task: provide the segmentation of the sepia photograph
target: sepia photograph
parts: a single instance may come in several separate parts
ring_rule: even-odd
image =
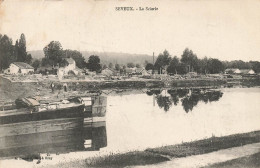
[[[0,0],[0,168],[151,168],[260,168],[260,0],[106,0]]]

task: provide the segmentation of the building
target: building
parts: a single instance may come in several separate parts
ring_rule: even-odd
[[[66,66],[62,67],[59,68],[57,74],[60,80],[61,79],[62,79],[64,75],[74,74],[77,75],[81,75],[83,74],[83,70],[77,67],[76,64],[75,60],[71,58],[67,58],[65,59],[68,64]]]
[[[68,65],[64,67],[66,69],[64,70],[68,72],[76,69],[76,63],[74,59],[70,58],[67,58],[65,59],[68,64]]]
[[[242,72],[238,69],[234,69],[230,68],[225,70],[225,74],[239,74]]]
[[[62,67],[61,66],[58,70],[58,74],[57,72],[58,76],[60,76],[69,75],[67,74],[71,71],[74,71],[76,68],[76,64],[74,60],[75,59],[69,58],[67,58],[65,59],[68,64],[66,66]]]
[[[133,68],[126,68],[125,71],[126,75],[130,75],[134,73],[135,73],[135,69]]]
[[[34,72],[34,68],[30,65],[26,63],[22,62],[14,62],[10,64],[9,68],[10,74],[25,74],[32,73]]]
[[[250,69],[241,69],[240,72],[241,74],[246,75],[254,75],[255,74],[254,70]]]
[[[112,76],[117,75],[117,72],[115,70],[108,68],[106,68],[102,70],[101,74],[105,76]]]
[[[145,68],[138,68],[137,67],[136,72],[138,75],[147,76],[151,75],[153,73],[148,72]]]

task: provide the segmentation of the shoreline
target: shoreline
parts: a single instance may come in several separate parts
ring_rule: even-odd
[[[119,167],[132,166],[153,165],[159,163],[163,163],[163,162],[172,160],[176,158],[184,158],[188,156],[192,156],[210,153],[213,152],[224,149],[232,148],[260,142],[260,131],[253,131],[251,132],[238,134],[234,134],[222,137],[213,137],[205,139],[190,142],[186,142],[181,144],[162,146],[164,147],[151,148],[141,151],[131,151],[124,153],[113,154],[113,153],[103,156],[97,156],[83,159],[83,160],[65,162],[52,165],[45,165],[45,167],[91,167]]]
[[[118,80],[96,81],[98,80],[90,81],[92,80],[86,81],[79,80],[69,81],[60,81],[48,79],[41,81],[30,81],[32,82],[15,81],[15,82],[5,77],[0,75],[0,80],[1,92],[3,93],[3,97],[0,99],[7,99],[14,100],[21,97],[27,97],[39,95],[41,96],[52,95],[50,86],[52,82],[54,85],[55,93],[63,93],[63,84],[66,83],[68,87],[68,91],[70,91],[65,94],[78,94],[95,91],[102,90],[111,90],[138,89],[148,89],[169,88],[173,89],[192,88],[209,88],[230,87],[236,86],[251,87],[260,86],[260,77],[253,78],[233,79],[173,79],[169,80],[149,79],[127,80]]]
[[[98,87],[88,88],[87,86],[95,85],[97,81],[91,81],[79,83],[80,82],[68,82],[69,90],[68,92],[63,93],[63,83],[58,80],[55,84],[56,90],[52,94],[50,87],[51,81],[35,82],[13,82],[0,78],[1,87],[0,91],[6,94],[1,94],[5,100],[8,94],[12,100],[17,95],[24,96],[33,96],[38,90],[42,98],[50,96],[49,98],[56,98],[61,91],[61,98],[68,96],[78,96],[81,94],[85,94],[94,90],[103,89],[102,91],[114,91],[114,94],[123,94],[132,89],[139,91],[143,89],[162,89],[199,88],[219,88],[224,86],[228,88],[228,84],[246,87],[254,86],[255,87],[259,87],[259,78],[255,79],[224,80],[220,81],[214,80],[205,81],[204,79],[182,80],[162,81],[155,81],[163,84],[163,87],[158,87],[152,83],[155,82],[150,80],[138,81],[109,81],[107,86],[103,81],[98,81]],[[83,159],[79,162],[71,161],[62,163],[61,167],[72,167],[70,166],[79,167],[118,167],[154,164],[167,161],[176,158],[182,158],[193,155],[198,155],[229,148],[241,146],[258,142],[260,142],[260,130],[246,133],[235,134],[221,137],[215,137],[189,142],[181,143],[183,144],[170,145],[154,148],[149,148],[142,151],[130,151],[126,153],[113,154],[113,153],[103,156],[99,156]],[[134,85],[138,82],[146,84],[141,87],[136,87],[140,85]],[[153,85],[147,86],[147,81]],[[166,86],[167,82],[172,84],[170,86]],[[174,83],[179,83],[178,86],[173,86]],[[201,82],[205,82],[201,87]],[[106,86],[108,88],[102,88],[102,86]],[[132,85],[124,86],[130,83]],[[123,85],[118,85],[119,82]]]

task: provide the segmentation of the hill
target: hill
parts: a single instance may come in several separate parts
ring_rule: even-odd
[[[86,51],[81,51],[82,54],[87,61],[90,55],[95,55],[99,56],[102,64],[109,64],[110,62],[114,64],[118,63],[119,64],[124,64],[124,65],[130,62],[134,63],[135,64],[139,63],[140,64],[144,64],[146,60],[147,61],[151,63],[153,62],[153,58],[151,55],[141,54],[132,54],[126,53],[108,52],[104,52]],[[34,59],[40,59],[44,57],[44,52],[41,50],[35,50],[33,51],[28,51],[28,53],[30,53]]]

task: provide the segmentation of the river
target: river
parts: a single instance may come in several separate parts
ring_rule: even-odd
[[[143,149],[151,147],[155,147],[174,144],[201,139],[213,136],[223,136],[232,134],[248,132],[256,130],[260,130],[260,88],[220,88],[222,89],[210,90],[193,89],[187,90],[166,90],[156,91],[155,89],[153,95],[151,92],[123,95],[108,96],[107,119],[107,138],[108,142],[107,149],[112,150],[128,150]]]
[[[79,157],[95,155],[100,155],[111,152],[125,152],[135,150],[143,150],[147,148],[177,144],[207,138],[214,136],[222,136],[239,133],[243,133],[258,130],[260,130],[260,108],[259,104],[260,98],[260,88],[219,88],[217,89],[156,89],[150,90],[146,89],[140,90],[132,90],[104,91],[103,95],[107,97],[107,105],[106,122],[101,125],[93,127],[89,127],[76,131],[59,132],[57,131],[34,135],[23,135],[22,139],[25,141],[30,141],[32,145],[22,148],[14,148],[0,152],[1,157],[9,157],[15,155],[25,155],[33,152],[42,153],[48,152],[54,154],[58,158],[57,153],[65,153],[62,158],[71,157]],[[8,140],[13,142],[17,141],[17,136]],[[56,137],[55,143],[49,141],[52,137]],[[38,140],[35,138],[39,138],[40,144],[34,144]],[[30,138],[34,138],[33,142]]]

